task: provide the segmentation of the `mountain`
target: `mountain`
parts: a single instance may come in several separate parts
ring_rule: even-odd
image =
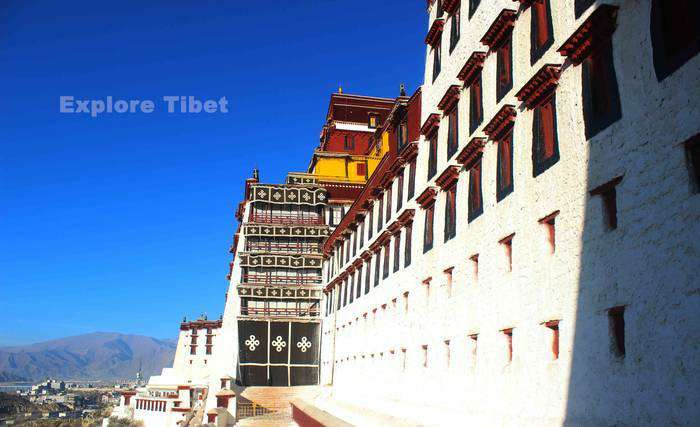
[[[77,380],[101,380],[134,379],[140,365],[145,378],[159,373],[163,367],[171,365],[174,358],[176,342],[171,340],[161,340],[144,336],[97,332],[22,346],[0,347],[0,378],[23,378],[31,380],[41,380],[48,377]]]

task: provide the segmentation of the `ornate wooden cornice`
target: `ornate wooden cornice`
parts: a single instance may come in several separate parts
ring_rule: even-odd
[[[487,139],[480,137],[476,137],[471,140],[461,151],[458,155],[456,159],[459,162],[463,164],[466,169],[470,169],[474,162],[478,160],[481,156]]]
[[[540,104],[548,99],[557,87],[562,65],[552,64],[546,64],[516,93],[516,97],[529,108],[533,108]]]
[[[321,268],[322,258],[320,255],[276,255],[241,253],[239,256],[240,267],[269,267],[302,268]]]
[[[377,239],[376,242],[377,242],[382,246],[384,246],[390,241],[392,234],[389,230],[384,230]]]
[[[558,50],[560,54],[568,58],[573,64],[578,65],[599,45],[609,39],[613,32],[615,31],[618,8],[619,7],[605,4],[599,6],[564,43]]]
[[[431,137],[438,130],[440,122],[440,114],[436,113],[431,113],[427,118],[422,126],[420,130],[421,134],[427,137]]]
[[[412,142],[405,145],[399,156],[406,162],[409,162],[416,158],[418,154],[418,142]]]
[[[376,239],[371,245],[370,243],[369,249],[371,252],[376,254],[377,253],[381,250],[382,246],[382,241],[381,243],[380,239]]]
[[[459,176],[460,166],[453,165],[449,165],[438,177],[436,180],[436,184],[444,191],[449,189],[457,183]]]
[[[239,296],[246,297],[284,298],[319,298],[321,295],[321,289],[308,289],[296,287],[294,288],[266,287],[240,286],[237,289]],[[328,289],[333,286],[330,286],[323,289]]]
[[[423,208],[430,206],[435,200],[437,193],[437,187],[428,187],[416,198],[416,202]]]
[[[488,136],[490,140],[499,141],[505,136],[512,127],[518,112],[513,105],[504,105],[496,114],[490,122],[485,126],[484,131]]]
[[[388,231],[394,236],[400,233],[402,226],[401,222],[397,219],[387,227]]]
[[[243,227],[243,234],[248,237],[250,236],[289,237],[324,237],[329,236],[330,232],[327,226],[277,226],[269,225],[245,224]]]
[[[461,85],[452,85],[448,87],[448,88],[442,98],[438,104],[438,109],[446,113],[448,112],[458,103],[461,89]]]
[[[349,265],[346,270],[348,274],[349,275],[353,275],[356,269],[355,268],[354,264]]]
[[[444,0],[442,7],[444,12],[450,15],[454,13],[456,11],[460,4],[460,0]]]
[[[361,222],[365,217],[366,216],[366,212],[365,211],[361,211],[357,213],[356,214],[354,220],[357,223]]]
[[[443,18],[438,18],[433,21],[431,26],[425,39],[425,43],[431,47],[435,47],[436,43],[440,40],[444,27],[445,21]]]
[[[404,226],[409,224],[412,223],[415,212],[415,210],[413,209],[406,209],[405,211],[401,213],[398,217],[398,221]]]
[[[465,87],[469,87],[471,85],[483,68],[484,62],[486,56],[486,52],[476,51],[471,54],[458,74],[457,78],[462,81]]]
[[[209,328],[213,329],[217,329],[222,327],[222,320],[199,320],[187,322],[182,322],[180,325],[180,330],[206,329]]]
[[[360,258],[365,261],[366,261],[370,260],[372,256],[372,252],[369,250],[365,250],[360,254]]]
[[[481,43],[488,46],[490,49],[494,49],[500,46],[500,45],[510,33],[514,26],[517,14],[516,11],[509,9],[503,9],[482,38]]]
[[[363,262],[362,258],[356,258],[353,262],[352,264],[355,269],[358,269],[362,267],[363,263]]]
[[[276,204],[294,204],[317,205],[325,205],[327,202],[327,192],[324,188],[302,187],[279,185],[273,185],[257,184],[250,187],[250,201],[259,201]]]

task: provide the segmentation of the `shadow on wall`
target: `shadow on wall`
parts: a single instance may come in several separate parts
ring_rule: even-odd
[[[684,65],[665,77],[655,66],[659,54],[659,33],[652,34],[652,2],[655,10],[663,4],[697,10],[694,1],[672,1],[622,1],[613,38],[613,56],[620,96],[622,117],[592,137],[589,142],[588,187],[591,191],[585,208],[578,300],[577,304],[566,415],[567,425],[686,425],[700,418],[699,391],[700,373],[700,198],[688,168],[684,142],[700,132],[700,87],[700,58],[695,50]]]

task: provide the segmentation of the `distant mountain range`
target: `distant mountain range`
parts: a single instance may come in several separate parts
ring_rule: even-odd
[[[144,336],[97,332],[22,346],[0,347],[0,381],[19,381],[23,380],[34,381],[49,378],[80,380],[103,380],[134,379],[140,365],[145,378],[160,373],[161,369],[172,364],[177,343],[173,340],[161,340]]]

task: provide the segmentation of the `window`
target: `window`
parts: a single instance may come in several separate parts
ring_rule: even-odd
[[[212,346],[210,345],[206,345],[208,346],[205,346],[206,351],[206,355],[211,355],[212,353]]]
[[[687,167],[690,177],[691,187],[694,193],[700,193],[700,133],[689,140],[684,143]]]
[[[398,212],[402,207],[403,202],[404,182],[404,170],[400,170],[398,177],[397,186],[397,204],[396,211]]]
[[[414,160],[410,163],[409,168],[409,172],[408,191],[407,198],[408,200],[412,199],[415,193],[415,187],[416,165],[416,161]]]
[[[513,182],[513,171],[512,167],[513,157],[513,133],[512,131],[499,142],[498,143],[498,150],[497,167],[498,171],[497,176],[497,201],[501,201],[508,195],[513,192],[514,187]]]
[[[392,183],[387,190],[386,195],[386,216],[387,224],[391,218],[392,212],[393,192]]]
[[[469,189],[468,212],[468,222],[471,222],[483,213],[482,185],[481,174],[481,157],[472,166],[469,172]]]
[[[446,288],[448,298],[449,296],[450,298],[452,294],[453,274],[454,267],[450,267],[444,270],[444,271],[446,283]]]
[[[338,287],[338,291],[336,295],[336,303],[337,301],[336,307],[336,311],[340,309],[341,308],[342,298],[342,285],[339,285]]]
[[[354,300],[354,298],[355,276],[353,272],[348,279],[349,292],[348,293],[349,304],[351,304]]]
[[[698,23],[700,19],[700,3],[696,0],[652,0],[651,17],[651,33],[654,63],[657,79],[661,81],[679,68],[700,51],[700,27]]]
[[[383,249],[384,256],[383,259],[383,270],[382,279],[386,279],[389,275],[389,265],[390,251],[390,247],[389,243],[386,243]]]
[[[512,60],[512,35],[508,35],[502,43],[497,49],[497,102],[499,102],[503,97],[512,87],[513,83]]]
[[[427,179],[429,180],[436,174],[437,170],[437,135],[435,135],[430,139],[429,144],[428,173]]]
[[[406,350],[407,349],[403,348],[401,350],[401,370],[404,371],[406,370]]]
[[[356,299],[359,299],[362,294],[362,265],[360,265],[357,271],[357,275],[356,280],[357,278],[356,287]]]
[[[370,114],[369,116],[368,127],[373,128],[377,128],[379,125],[379,119],[378,115],[374,114]]]
[[[423,360],[422,365],[425,368],[427,368],[428,364],[428,346],[426,345],[422,345]]]
[[[393,272],[397,272],[399,270],[400,266],[400,255],[399,257],[400,251],[401,235],[399,231],[394,237],[394,248],[393,253],[394,251],[393,266]]]
[[[412,224],[410,224],[405,227],[405,235],[404,258],[404,267],[408,267],[411,263],[411,255],[412,247],[411,249],[412,231]]]
[[[452,15],[451,20],[450,43],[450,50],[449,48],[450,54],[454,50],[460,38],[461,27],[460,19],[461,21],[460,14],[460,7],[459,3],[455,7],[455,11]]]
[[[444,238],[445,243],[456,236],[456,185],[454,185],[444,193],[446,194],[445,202],[445,217]]]
[[[602,200],[603,218],[606,229],[609,231],[616,229],[618,224],[617,209],[616,186],[622,181],[622,175],[590,191],[591,196],[600,196]]]
[[[382,193],[379,197],[378,219],[377,222],[377,232],[379,233],[381,230],[383,226],[383,221],[384,201],[384,194]]]
[[[375,255],[374,260],[375,266],[374,283],[374,287],[376,287],[379,285],[380,273],[380,268],[381,252],[377,252]]]
[[[480,72],[470,87],[470,134],[474,133],[483,120],[482,86],[481,74]]]
[[[531,10],[531,64],[534,64],[552,44],[554,39],[553,34],[550,3],[550,0],[536,0],[532,3]]]
[[[469,18],[471,18],[476,11],[479,5],[481,0],[469,0]]]
[[[470,342],[471,352],[471,357],[474,365],[476,363],[478,348],[478,334],[472,334],[468,336]]]
[[[559,357],[559,320],[555,320],[544,323],[546,327],[551,330],[551,341],[552,343],[551,348],[552,358],[556,361]]]
[[[588,140],[621,118],[622,114],[616,77],[613,61],[612,43],[609,38],[590,54],[583,62],[582,79],[583,77],[582,87],[583,107],[585,127],[585,135]]]
[[[397,130],[397,146],[398,152],[401,152],[408,142],[407,127],[407,126],[406,122],[402,122],[399,126]]]
[[[347,150],[354,150],[355,146],[354,136],[350,135],[345,135],[344,138],[344,149]]]
[[[533,176],[536,177],[558,162],[559,158],[555,97],[553,94],[551,99],[533,109],[533,146],[532,150],[533,164]]]
[[[441,71],[441,43],[437,42],[433,49],[433,81],[435,81]]]
[[[356,174],[359,176],[366,176],[367,172],[367,167],[366,163],[357,163],[356,166]]]
[[[509,329],[505,329],[502,331],[506,339],[507,347],[507,361],[510,362],[513,360],[513,329],[511,328]]]
[[[442,4],[442,0],[437,0],[436,3],[436,18],[438,18],[442,16],[443,12]]]
[[[370,260],[367,260],[366,265],[366,269],[365,286],[364,293],[366,294],[368,293],[370,289],[371,275],[371,267]]]
[[[196,355],[196,348],[197,346],[195,345],[191,345],[190,348],[190,355]]]
[[[424,242],[423,247],[423,252],[425,253],[432,249],[433,245],[433,233],[434,211],[434,204],[425,208]]]
[[[459,143],[458,136],[458,109],[456,105],[448,115],[448,129],[447,152],[447,159],[450,159],[457,151]]]
[[[359,246],[357,246],[361,249],[364,245],[365,224],[364,218],[360,224],[359,233]]]
[[[472,263],[472,272],[474,283],[478,283],[479,267],[479,254],[475,254],[470,257],[470,259]]]
[[[368,242],[372,237],[373,233],[374,217],[374,210],[373,206],[369,206],[369,212],[368,231]]]
[[[515,234],[511,234],[498,242],[503,246],[505,254],[507,270],[508,272],[512,272],[512,243],[514,235]]]
[[[451,354],[450,353],[450,340],[446,340],[444,341],[445,347],[445,358],[446,366],[449,367],[450,365]]]
[[[611,348],[614,355],[619,358],[623,358],[626,354],[625,341],[625,320],[624,318],[625,306],[619,306],[609,309],[608,314],[611,338]]]

